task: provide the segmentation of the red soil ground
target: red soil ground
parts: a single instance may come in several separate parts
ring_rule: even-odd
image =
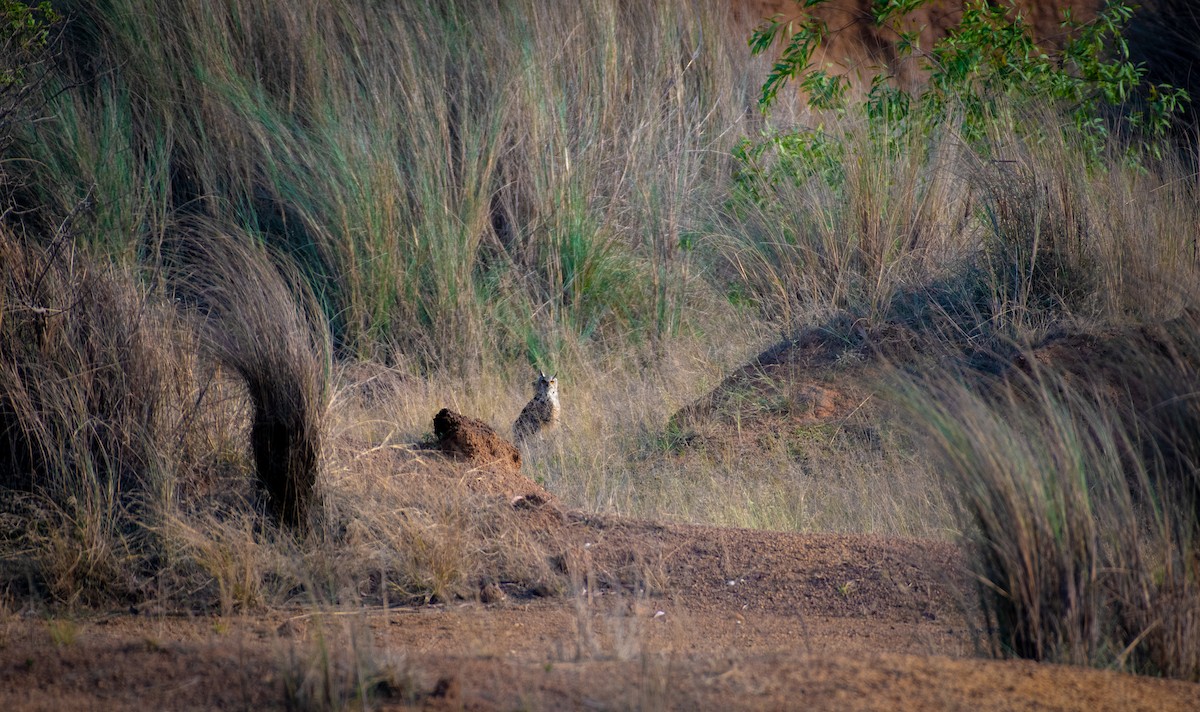
[[[120,611],[68,621],[10,616],[0,626],[0,704],[6,709],[287,709],[288,691],[330,673],[341,696],[352,693],[357,650],[363,672],[390,661],[386,674],[365,680],[382,708],[471,709],[936,709],[1187,710],[1200,701],[1200,685],[1097,670],[977,658],[969,585],[959,552],[949,544],[849,536],[806,536],[570,516],[560,532],[574,551],[576,595],[372,610],[277,610],[220,618],[136,614]],[[294,693],[290,707],[304,706]]]

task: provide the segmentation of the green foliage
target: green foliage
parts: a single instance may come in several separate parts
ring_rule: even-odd
[[[0,150],[12,142],[13,128],[21,124],[27,112],[29,98],[42,76],[34,71],[45,58],[50,42],[50,29],[60,19],[47,1],[34,5],[14,0],[0,0]]]
[[[930,58],[932,90],[928,99],[932,109],[944,112],[957,108],[962,114],[962,129],[968,140],[981,141],[988,122],[996,119],[996,97],[1030,101],[1049,101],[1063,108],[1095,155],[1105,148],[1112,123],[1123,120],[1136,132],[1134,138],[1147,140],[1146,147],[1157,152],[1159,140],[1189,98],[1184,90],[1165,85],[1144,86],[1145,69],[1130,62],[1128,45],[1121,33],[1134,12],[1127,4],[1109,3],[1091,23],[1077,24],[1068,17],[1062,25],[1068,39],[1061,52],[1051,54],[1038,48],[1021,16],[1003,7],[981,4],[967,5],[959,28],[933,47]],[[1114,108],[1122,110],[1114,116],[1109,111]]]
[[[34,5],[16,0],[0,0],[0,34],[4,38],[0,47],[0,91],[25,82],[29,63],[48,46],[50,36],[50,28],[59,18],[47,0]]]
[[[771,202],[765,192],[768,186],[788,185],[799,187],[814,177],[832,187],[840,185],[844,179],[845,145],[819,128],[811,131],[797,132],[766,132],[755,138],[745,137],[732,150],[738,166],[733,176],[735,195],[747,199],[760,206],[769,206]]]
[[[1166,131],[1190,99],[1182,88],[1145,82],[1146,69],[1130,61],[1128,45],[1122,33],[1134,10],[1123,2],[1110,2],[1091,22],[1081,23],[1065,15],[1062,26],[1066,42],[1057,50],[1037,45],[1023,16],[1009,3],[966,2],[960,22],[923,52],[915,32],[903,30],[902,19],[930,0],[874,0],[871,23],[894,32],[898,59],[903,60],[915,54],[929,81],[913,91],[896,85],[892,78],[895,67],[879,66],[865,99],[858,108],[878,140],[894,146],[902,133],[952,131],[985,153],[989,130],[1002,123],[1033,134],[1046,130],[1042,126],[1022,124],[1016,117],[1022,107],[1058,107],[1070,120],[1070,127],[1096,159],[1110,146],[1109,136],[1116,132],[1129,141],[1129,156],[1134,159],[1144,153],[1159,156]],[[832,32],[808,10],[827,0],[804,0],[799,17],[787,19],[778,16],[755,29],[748,44],[756,55],[779,43],[784,48],[763,84],[759,100],[762,110],[768,111],[785,85],[796,79],[811,109],[832,110],[845,117],[849,109],[844,79],[814,65],[811,58]],[[742,154],[756,157],[770,149],[783,160],[801,162],[811,159],[807,152],[778,148],[812,141],[813,130],[801,129],[788,138],[767,137],[762,148],[743,149]],[[828,152],[823,150],[817,164],[761,173],[757,176],[769,184],[803,171],[828,172],[821,163]],[[748,171],[754,171],[751,163],[741,161]]]
[[[827,24],[812,16],[804,16],[797,24],[795,20],[784,21],[779,15],[754,31],[749,42],[753,54],[761,54],[777,42],[787,41],[780,58],[774,65],[762,87],[759,102],[764,111],[774,103],[780,90],[792,79],[799,78],[803,88],[810,91],[814,108],[831,108],[844,98],[846,85],[842,78],[830,75],[823,70],[812,68],[811,57],[829,32]],[[803,0],[802,5],[807,8],[822,4],[827,0]]]

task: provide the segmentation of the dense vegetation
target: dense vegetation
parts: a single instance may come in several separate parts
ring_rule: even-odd
[[[574,506],[719,523],[916,535],[960,534],[972,543],[994,645],[1000,653],[1123,667],[1195,679],[1200,675],[1200,611],[1197,292],[1198,182],[1174,122],[1187,97],[1126,59],[1121,6],[1077,27],[1056,54],[1036,46],[1019,20],[992,5],[971,5],[956,30],[929,49],[900,32],[901,45],[928,63],[923,89],[877,80],[862,95],[808,62],[825,33],[819,21],[766,25],[750,41],[761,52],[779,37],[792,43],[777,65],[755,59],[719,3],[416,3],[117,0],[38,7],[0,2],[0,21],[12,29],[0,75],[0,267],[0,510],[5,598],[61,605],[148,599],[227,610],[286,600],[424,600],[460,596],[493,575],[551,591],[553,574],[504,506],[391,479],[393,463],[363,459],[398,438],[417,440],[446,399],[499,422],[532,366],[569,374],[565,398],[579,412],[569,441],[531,458],[530,470]],[[915,456],[907,436],[889,440],[914,472],[881,484],[864,470],[851,485],[828,486],[856,446],[840,430],[819,440],[829,469],[812,473],[784,451],[672,471],[665,419],[766,338],[839,322],[869,334],[900,328],[940,360],[895,366],[889,393],[919,423],[936,457]],[[1071,379],[1071,369],[1020,356],[1063,332],[1101,334],[1121,345],[1098,352],[1123,366],[1119,380]],[[349,375],[364,363],[419,384],[372,410]],[[920,3],[890,1],[868,21],[887,24]],[[997,363],[1026,363],[1019,378],[1000,378]],[[797,78],[809,102],[783,88]]]
[[[1196,557],[1200,527],[1200,451],[1196,442],[1198,365],[1195,228],[1180,222],[1164,230],[1158,219],[1191,212],[1195,179],[1171,162],[1173,120],[1190,99],[1183,89],[1147,81],[1148,69],[1131,61],[1123,32],[1133,10],[1113,2],[1087,23],[1067,21],[1058,51],[1036,46],[1020,15],[1001,5],[968,4],[958,24],[918,57],[927,80],[909,88],[891,80],[893,67],[881,66],[868,90],[852,101],[847,80],[814,64],[812,58],[831,30],[810,10],[825,3],[815,0],[796,18],[776,18],[756,30],[750,44],[759,53],[778,41],[786,45],[763,86],[760,102],[768,108],[789,81],[798,80],[812,105],[837,124],[778,129],[738,145],[737,194],[763,214],[761,222],[777,239],[750,238],[746,246],[762,255],[755,293],[782,303],[798,283],[872,321],[899,324],[927,335],[931,351],[949,347],[951,367],[904,369],[898,376],[898,398],[930,437],[974,553],[992,646],[998,653],[1087,664],[1121,665],[1194,679],[1200,674],[1200,654],[1194,645],[1200,578]],[[899,62],[917,52],[917,32],[901,23],[905,14],[927,2],[875,2],[871,22],[895,30]],[[831,217],[788,201],[798,193],[812,203],[812,194],[823,195]],[[811,274],[831,256],[842,273],[823,284]],[[1185,182],[1193,187],[1159,202],[1152,195]],[[1058,342],[1053,330],[1104,335]],[[1039,343],[1051,345],[1038,353],[1013,353]],[[986,375],[999,360],[1001,378]],[[932,269],[931,256],[950,270]]]

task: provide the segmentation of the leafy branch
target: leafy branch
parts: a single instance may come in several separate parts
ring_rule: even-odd
[[[1134,11],[1123,1],[1109,2],[1090,22],[1079,22],[1065,13],[1062,24],[1066,41],[1060,49],[1039,47],[1025,18],[1011,5],[973,0],[965,4],[960,21],[926,51],[920,52],[918,32],[903,30],[902,19],[932,0],[873,0],[870,15],[856,20],[889,29],[895,34],[897,57],[918,56],[929,81],[913,94],[891,82],[892,67],[880,66],[862,107],[870,123],[901,130],[928,129],[956,120],[960,132],[969,142],[981,140],[989,123],[999,119],[998,108],[1006,103],[1052,105],[1065,111],[1093,154],[1101,153],[1113,128],[1123,127],[1149,151],[1157,154],[1161,140],[1190,98],[1184,89],[1165,84],[1152,85],[1145,81],[1146,69],[1130,60],[1127,42],[1122,33]],[[782,50],[762,86],[759,103],[764,112],[769,111],[783,88],[796,81],[813,109],[847,111],[845,78],[815,66],[811,58],[833,33],[813,11],[829,0],[797,0],[799,14],[793,18],[775,17],[754,29],[748,43],[755,56],[782,44]]]

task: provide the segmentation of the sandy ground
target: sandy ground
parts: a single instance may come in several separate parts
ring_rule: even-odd
[[[72,620],[10,616],[0,624],[0,704],[5,709],[303,709],[350,700],[358,688],[370,690],[374,707],[446,709],[979,709],[1194,710],[1200,698],[1200,685],[1097,670],[980,658],[961,555],[949,544],[852,536],[817,536],[669,525],[572,516],[563,531],[580,554],[571,561],[576,593],[552,599],[504,596],[494,603],[464,602],[413,608],[354,610],[278,609],[221,618],[123,611]]]

